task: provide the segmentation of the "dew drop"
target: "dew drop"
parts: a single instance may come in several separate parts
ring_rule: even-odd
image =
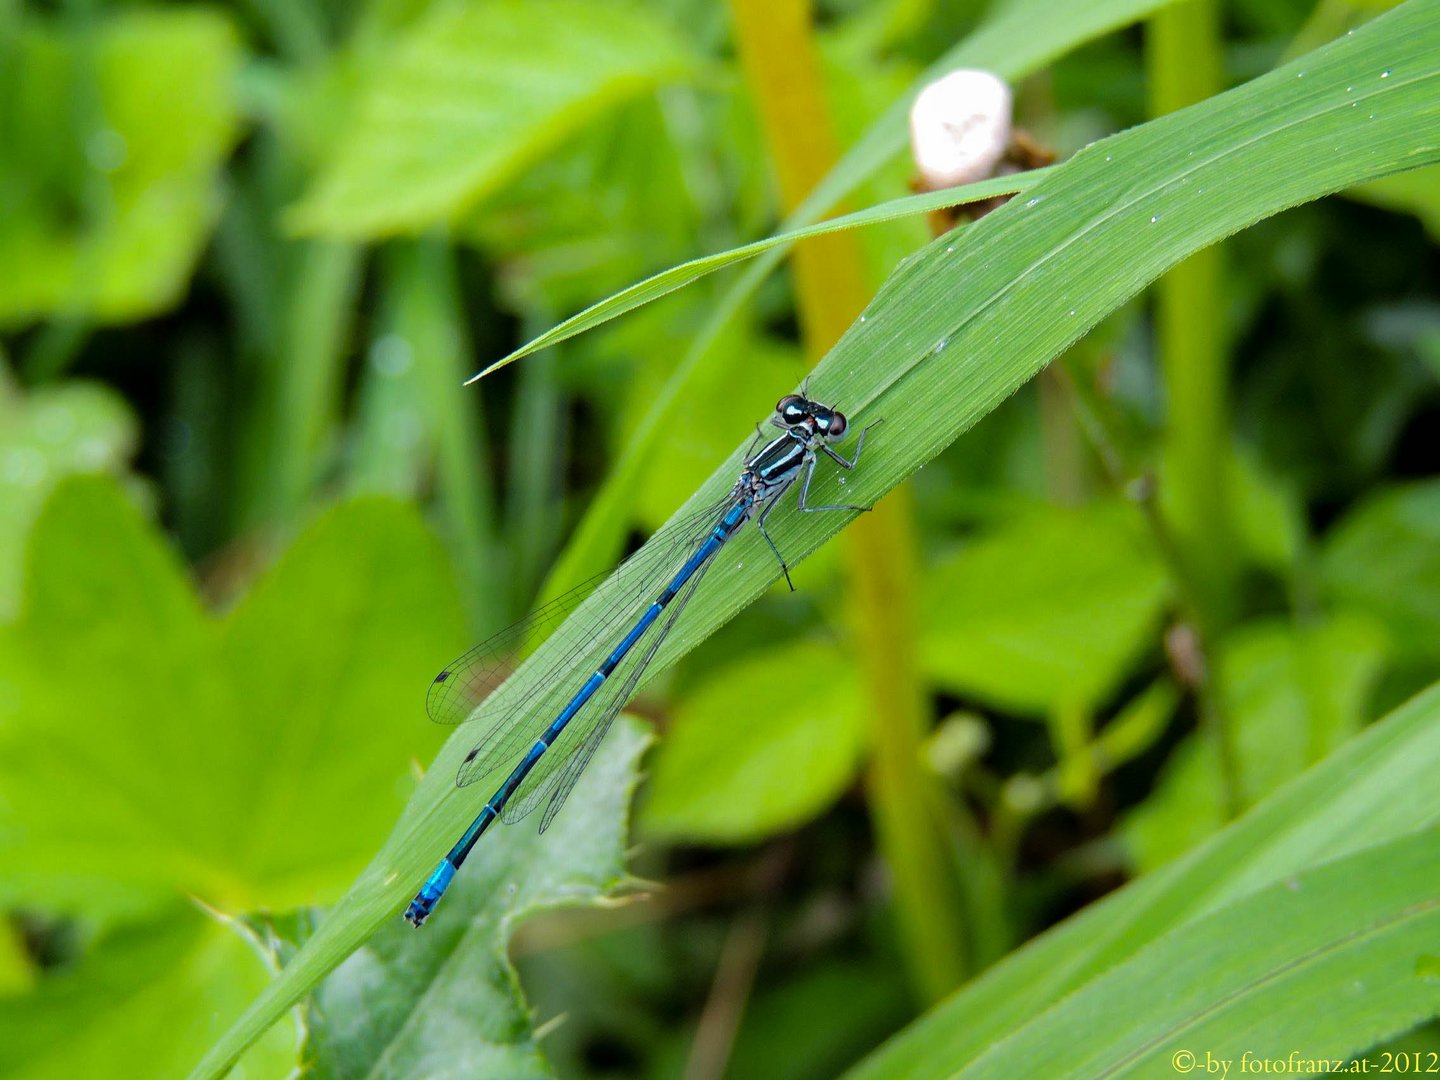
[[[1107,162],[1109,162],[1113,160],[1111,155],[1106,155],[1105,160]]]
[[[1380,79],[1388,79],[1392,73],[1390,69],[1386,69],[1380,73]]]
[[[102,128],[95,131],[86,142],[85,153],[89,164],[98,171],[105,173],[112,173],[118,170],[126,163],[129,153],[127,141],[121,133],[111,128]]]
[[[62,442],[69,438],[79,426],[73,411],[67,406],[37,407],[34,423],[36,434],[44,441],[56,443]]]
[[[1033,207],[1040,201],[1039,197],[1031,197],[1026,203],[1026,207]]]
[[[945,249],[947,254],[953,253],[955,249],[952,244]]]
[[[399,335],[391,333],[378,338],[372,345],[369,351],[369,360],[372,367],[378,374],[390,377],[399,377],[409,370],[413,362],[413,350],[407,339]]]
[[[1152,215],[1150,218],[1150,223],[1157,223],[1159,219],[1159,215]]]
[[[1076,309],[1071,308],[1068,313],[1069,317],[1073,317],[1077,314]]]
[[[43,454],[39,451],[29,447],[14,448],[0,460],[0,476],[12,484],[24,487],[37,487],[45,477],[47,470],[47,463]]]
[[[860,323],[864,323],[867,317],[863,314],[861,314],[858,320]]]

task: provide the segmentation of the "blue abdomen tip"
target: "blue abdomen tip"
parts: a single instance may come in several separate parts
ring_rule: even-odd
[[[404,918],[418,928],[431,913],[453,878],[456,871],[455,866],[447,859],[441,862],[429,877],[405,911]]]

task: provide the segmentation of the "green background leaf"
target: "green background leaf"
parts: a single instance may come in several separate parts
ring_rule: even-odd
[[[407,791],[406,762],[437,739],[420,713],[414,687],[425,685],[435,656],[447,654],[462,635],[443,560],[411,511],[391,501],[363,500],[340,506],[317,520],[244,600],[217,622],[205,612],[173,555],[108,480],[67,480],[51,498],[32,534],[25,603],[19,621],[0,631],[0,778],[8,795],[0,819],[7,899],[104,918],[172,902],[177,892],[193,894],[226,911],[320,902],[335,896],[380,838]]]
[[[853,668],[832,644],[806,642],[743,658],[693,690],[675,716],[652,762],[652,781],[641,821],[655,836],[715,842],[747,842],[799,825],[829,805],[854,778],[863,751],[864,727]],[[767,701],[756,701],[758,688],[770,688]]]
[[[122,928],[106,936],[80,966],[49,976],[35,994],[0,1003],[0,1070],[15,1080],[61,1080],[78,1077],[159,1077],[180,1075],[271,976],[260,949],[232,926],[218,923],[188,905],[175,904],[164,910],[165,919],[142,926]],[[244,1056],[236,1075],[252,1078],[279,1078],[292,1074],[297,1031],[284,1024],[276,1026]]]
[[[680,39],[660,21],[636,6],[579,4],[568,0],[538,0],[524,4],[491,2],[465,8],[441,7],[410,31],[385,69],[368,79],[352,130],[342,136],[337,155],[291,214],[294,225],[306,232],[352,237],[411,231],[452,217],[458,210],[499,186],[575,130],[618,101],[692,72],[694,63]]]
[[[1235,750],[1237,787],[1244,806],[1250,806],[1344,743],[1369,718],[1368,704],[1385,657],[1382,633],[1370,621],[1351,616],[1301,628],[1270,622],[1248,625],[1226,640],[1218,658],[1224,715]],[[1165,769],[1155,795],[1126,822],[1125,831],[1141,868],[1151,869],[1191,848],[1225,824],[1224,776],[1214,739],[1194,734],[1176,752]]]
[[[0,220],[0,264],[16,269],[0,292],[0,325],[55,313],[112,321],[135,319],[170,306],[184,288],[219,207],[218,170],[236,136],[237,120],[233,85],[241,50],[230,22],[214,10],[198,9],[113,12],[96,21],[86,39],[59,33],[50,18],[28,17],[8,46],[0,86],[8,88],[8,107],[0,116],[0,196],[7,208]]]
[[[1136,652],[1152,637],[1169,589],[1162,568],[1141,532],[1140,516],[1132,509],[1115,506],[1074,511],[1056,509],[1030,514],[985,535],[937,564],[926,578],[922,638],[925,671],[941,686],[1015,710],[1042,714],[1064,704],[1093,706],[1102,701],[1129,669]]]
[[[1427,659],[1440,655],[1440,485],[1432,481],[1414,484],[1377,494],[1339,524],[1327,542],[1322,561],[1324,584],[1335,602],[1369,614],[1386,628],[1394,649],[1408,659]]]
[[[137,441],[136,422],[122,399],[101,386],[75,382],[23,394],[7,389],[0,374],[0,504],[6,508],[0,519],[0,620],[12,617],[18,607],[26,537],[45,499],[60,478],[70,473],[117,472],[124,466]]]

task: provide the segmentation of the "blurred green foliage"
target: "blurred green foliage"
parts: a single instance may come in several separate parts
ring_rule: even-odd
[[[703,254],[722,267],[779,223],[773,177],[724,6],[690,0],[140,5],[116,1],[0,8],[0,907],[0,1073],[27,1077],[176,1076],[197,1065],[282,969],[312,995],[245,1052],[236,1075],[523,1075],[830,1077],[905,1029],[860,1071],[892,1077],[1045,1068],[1169,1067],[1163,1032],[1203,1019],[1216,1049],[1271,1016],[1277,1037],[1343,1057],[1437,1014],[1434,982],[1412,969],[1433,908],[1435,693],[1370,724],[1440,676],[1440,297],[1436,168],[1388,176],[1240,232],[1214,293],[1191,293],[1196,319],[1223,331],[1223,442],[1212,448],[1236,597],[1220,606],[1189,571],[1173,422],[1191,403],[1164,385],[1147,301],[1123,301],[1248,196],[1262,215],[1357,167],[1353,87],[1288,86],[1115,144],[1152,164],[1032,178],[1040,206],[948,236],[902,266],[823,376],[848,410],[886,415],[863,472],[822,489],[865,498],[914,473],[919,599],[913,634],[935,728],[911,774],[945,841],[970,974],[1059,923],[921,1020],[893,925],[894,889],[866,816],[872,703],[856,675],[844,566],[829,547],[795,571],[800,594],[764,594],[769,557],[749,535],[662,663],[736,616],[645,690],[635,708],[659,733],[619,724],[549,833],[524,825],[487,837],[424,935],[399,925],[392,903],[486,793],[446,793],[457,754],[423,718],[423,687],[446,658],[523,611],[551,579],[595,563],[732,474],[751,425],[806,373],[785,278],[710,276],[460,390],[461,380],[611,292]],[[814,5],[826,96],[848,155],[829,185],[859,207],[903,198],[910,180],[894,120],[919,73],[947,53],[1020,77],[1018,122],[1067,160],[1090,141],[1146,119],[1144,34],[1116,29],[1167,5],[1116,0],[1078,6],[835,0]],[[1227,85],[1248,81],[1376,16],[1377,5],[1229,0],[1213,60]],[[1346,143],[1331,156],[1207,173],[1184,157],[1186,131],[1261,128],[1287,109]],[[872,285],[928,240],[924,218],[884,215],[857,236]],[[1440,144],[1434,89],[1404,118],[1418,164]],[[808,553],[839,525],[776,518],[787,552]],[[1435,85],[1436,73],[1377,66],[1365,95]],[[1116,220],[1126,198],[1173,178],[1152,215]],[[1047,373],[998,403],[1093,320],[1113,311]],[[1050,256],[1079,237],[1098,253],[1081,275]],[[1352,983],[1348,1026],[1318,1022]],[[323,952],[384,922],[359,951]],[[1132,876],[1135,883],[1069,920],[1062,918]],[[1157,983],[1185,990],[1154,1011]]]
[[[0,193],[7,211],[0,221],[0,260],[13,269],[0,296],[0,322],[54,315],[107,321],[130,320],[164,311],[182,296],[220,205],[219,173],[238,129],[234,79],[241,58],[233,24],[216,11],[135,11],[61,24],[52,19],[7,17],[4,72],[6,103],[0,118]]]

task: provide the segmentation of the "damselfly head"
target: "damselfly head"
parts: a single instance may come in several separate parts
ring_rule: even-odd
[[[782,423],[788,427],[799,426],[812,417],[812,403],[802,396],[797,394],[790,394],[780,399],[776,406],[776,411]]]
[[[846,430],[848,423],[844,413],[798,394],[784,396],[777,404],[776,409],[780,424],[791,429],[803,429],[812,436],[816,434],[830,440],[841,438]]]
[[[848,421],[844,414],[838,411],[824,406],[814,405],[812,413],[816,430],[827,440],[833,440],[841,438],[847,429]]]

